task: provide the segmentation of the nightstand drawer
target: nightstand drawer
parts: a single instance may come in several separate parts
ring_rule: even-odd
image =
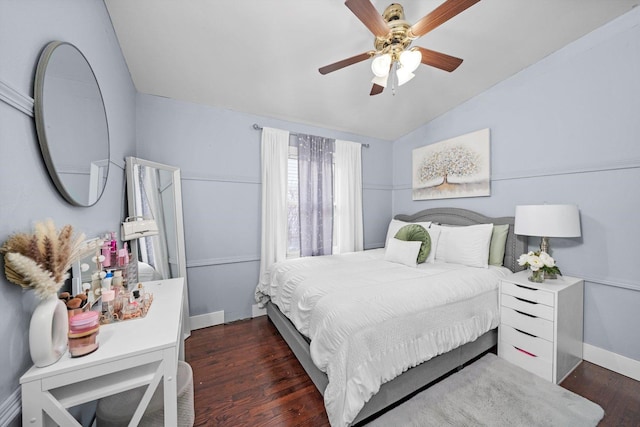
[[[499,344],[499,356],[504,359],[531,372],[548,381],[553,381],[553,366],[551,361],[528,354],[524,351],[518,349],[514,346],[501,341]]]
[[[554,308],[544,304],[533,302],[506,294],[501,294],[501,305],[528,314],[543,318],[552,321],[554,320]]]
[[[510,295],[530,301],[543,304],[554,307],[554,297],[553,293],[538,289],[532,288],[503,281],[501,288],[501,293]]]
[[[507,307],[502,306],[501,309],[501,323],[508,325],[514,328],[547,340],[552,342],[554,339],[554,323],[544,318],[527,315]]]
[[[506,344],[510,344],[518,348],[545,360],[552,361],[553,357],[553,343],[550,341],[530,335],[506,325],[501,325],[500,328],[501,341]]]

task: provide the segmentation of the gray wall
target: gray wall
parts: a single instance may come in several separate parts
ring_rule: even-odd
[[[52,218],[59,227],[71,223],[75,229],[92,236],[119,228],[123,207],[124,156],[135,154],[135,91],[105,7],[101,0],[65,0],[47,1],[24,0],[18,1],[0,0],[0,83],[10,86],[18,93],[17,98],[27,105],[33,94],[33,82],[36,65],[41,51],[50,40],[62,40],[75,44],[85,55],[92,66],[102,90],[109,124],[111,143],[111,163],[107,186],[101,200],[91,208],[74,208],[59,196],[46,171],[37,140],[33,118],[0,99],[0,242],[4,242],[11,233],[30,230],[34,221]],[[31,314],[37,302],[32,292],[26,292],[6,280],[4,274],[0,274],[0,311],[6,321],[0,322],[0,333],[3,349],[0,354],[0,405],[19,388],[19,378],[31,364],[28,346],[28,331]],[[0,269],[5,269],[0,260]]]
[[[582,239],[551,239],[552,253],[564,274],[585,278],[585,342],[640,361],[640,342],[636,331],[640,321],[640,282],[633,257],[640,252],[638,216],[640,205],[640,78],[640,7],[597,30],[395,142],[393,150],[393,213],[405,213],[436,206],[454,206],[472,209],[491,215],[513,215],[517,204],[562,203],[578,204],[581,212]],[[425,201],[411,201],[411,166],[412,149],[484,128],[491,128],[492,197]],[[539,245],[539,239],[531,238],[532,247]]]
[[[182,176],[183,204],[191,316],[225,310],[225,322],[250,317],[252,313],[253,296],[258,277],[260,250],[260,225],[261,211],[260,132],[251,128],[253,123],[287,130],[368,143],[371,148],[363,148],[363,167],[365,248],[382,247],[391,211],[391,143],[354,135],[158,97],[139,94],[137,115],[138,157],[180,167]]]

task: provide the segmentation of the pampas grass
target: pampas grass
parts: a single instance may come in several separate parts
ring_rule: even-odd
[[[5,262],[5,274],[8,280],[25,288],[33,288],[38,296],[43,299],[51,295],[56,294],[63,283],[68,277],[68,271],[74,263],[96,249],[96,241],[85,242],[85,235],[81,233],[74,237],[72,225],[66,225],[58,231],[51,219],[43,222],[35,222],[33,234],[23,233],[17,233],[11,236],[0,248],[0,253],[4,254]]]

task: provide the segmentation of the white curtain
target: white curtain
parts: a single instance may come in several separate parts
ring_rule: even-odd
[[[335,247],[337,253],[353,252],[363,250],[363,221],[362,198],[362,179],[361,144],[355,142],[336,140],[335,155],[335,188],[336,212],[334,222],[336,229],[336,238]]]
[[[286,258],[287,242],[287,172],[289,137],[289,132],[265,127],[262,131],[261,149],[262,187],[261,255],[259,283],[269,284],[268,270],[271,265]]]

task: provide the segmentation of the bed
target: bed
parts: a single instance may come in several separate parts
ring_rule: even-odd
[[[480,269],[435,263],[420,269],[379,262],[385,251],[381,249],[345,255],[352,258],[359,267],[343,266],[337,256],[277,264],[271,274],[289,277],[291,283],[299,281],[306,285],[291,288],[259,285],[255,295],[266,305],[267,314],[325,399],[325,404],[332,426],[354,425],[401,400],[494,347],[497,342],[497,290],[494,277],[521,270],[516,259],[527,250],[526,237],[513,235],[513,217],[492,218],[472,211],[455,208],[433,208],[410,215],[399,215],[394,219],[404,223],[439,224],[457,227],[483,224],[508,225],[504,250],[503,266]],[[338,288],[343,294],[350,283],[365,280],[384,283],[389,276],[397,277],[412,292],[423,292],[402,305],[433,298],[434,307],[419,312],[409,311],[409,323],[399,328],[393,314],[388,314],[387,301],[405,293],[381,289],[368,293],[365,299],[356,299],[358,303],[333,300],[325,288]],[[492,310],[473,312],[473,319],[452,320],[452,330],[435,330],[430,336],[452,335],[455,339],[434,344],[423,340],[420,329],[430,321],[445,322],[447,317],[469,312],[485,303],[496,306]],[[433,290],[442,288],[442,284],[426,293],[423,287],[415,285],[427,275],[430,280],[455,284],[460,301],[453,301]],[[376,341],[380,338],[388,347],[380,357],[372,351],[374,362],[360,363],[370,341]],[[373,317],[372,324],[362,326],[364,332],[354,329],[352,335],[344,317],[349,317],[352,310],[360,310],[360,306],[367,307],[365,312],[358,312],[350,322],[358,323],[361,318]],[[383,372],[369,375],[362,366],[376,363]],[[318,325],[323,325],[333,333],[350,335],[342,340],[322,331]],[[350,268],[374,270],[369,279],[359,270],[352,274]],[[395,352],[397,347],[399,355],[412,360],[396,362],[397,356],[385,354]],[[382,363],[387,357],[399,365],[391,367]],[[288,296],[298,294],[299,300],[289,300]],[[481,274],[483,282],[477,282],[476,274]],[[469,328],[471,323],[480,323],[478,327]],[[473,279],[473,287],[465,283]],[[403,338],[415,343],[404,343]],[[348,385],[343,391],[342,382]]]

